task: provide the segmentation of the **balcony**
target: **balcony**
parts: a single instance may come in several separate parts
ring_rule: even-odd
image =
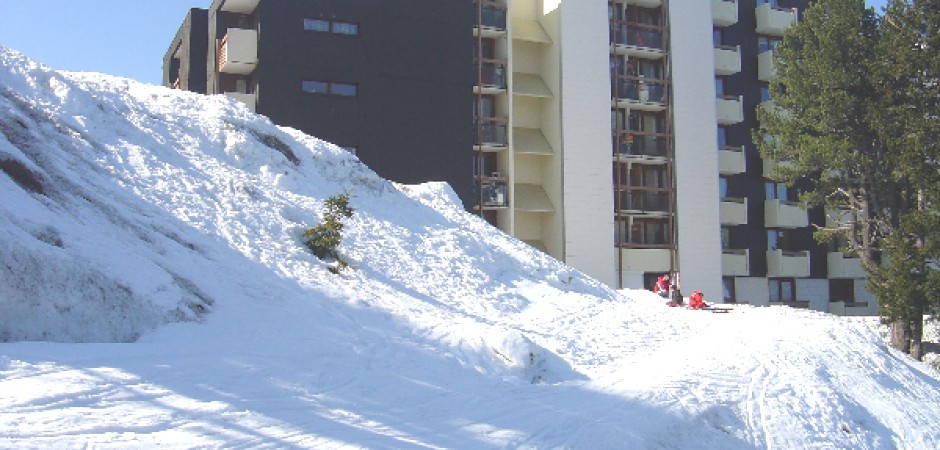
[[[535,20],[520,18],[512,18],[512,31],[513,29],[512,40],[517,41],[530,42],[540,44],[551,44],[552,40],[541,25]]]
[[[746,170],[746,160],[743,146],[739,147],[734,147],[726,146],[719,149],[719,173],[723,175],[731,175],[744,173]]]
[[[771,199],[764,202],[765,207],[764,222],[764,226],[768,228],[795,228],[808,227],[808,212],[797,203],[783,200]]]
[[[506,208],[509,206],[508,193],[508,186],[506,181],[491,178],[483,181],[480,187],[481,196],[480,201],[484,209],[495,209]]]
[[[493,38],[504,35],[506,31],[506,19],[507,13],[506,9],[489,6],[484,6],[479,11],[479,23],[474,23],[474,36],[480,35],[484,37]]]
[[[720,223],[723,225],[740,225],[747,224],[747,202],[745,198],[726,197],[721,199],[719,207]]]
[[[749,265],[749,249],[722,249],[722,276],[750,276]]]
[[[539,128],[535,128],[513,127],[512,144],[513,153],[518,154],[525,154],[545,156],[551,156],[555,152]]]
[[[810,266],[809,253],[805,251],[768,250],[766,254],[768,271],[767,276],[773,278],[802,278],[809,277],[810,271]]]
[[[776,75],[773,60],[773,50],[768,50],[758,54],[758,79],[765,82],[771,81]]]
[[[247,75],[252,73],[257,65],[258,59],[257,43],[257,31],[237,28],[229,28],[223,38],[219,41],[218,48],[218,58],[217,65],[219,72],[232,74]]]
[[[222,11],[241,14],[250,14],[254,12],[258,5],[260,0],[225,0],[219,8]]]
[[[246,105],[246,106],[250,111],[255,112],[256,108],[256,98],[254,94],[241,93],[237,92],[225,92],[224,95],[228,97],[238,101]]]
[[[626,134],[622,136],[619,144],[614,140],[614,156],[620,158],[628,158],[632,157],[648,159],[663,159],[668,157],[669,151],[668,141],[665,136],[641,135]]]
[[[797,8],[786,9],[773,6],[768,3],[764,3],[756,8],[756,30],[758,34],[762,34],[776,36],[782,36],[785,29],[797,21]]]
[[[742,96],[723,96],[717,98],[716,110],[718,123],[722,125],[730,125],[744,121],[743,106],[743,100]]]
[[[650,213],[661,216],[668,215],[670,208],[670,196],[668,192],[646,191],[619,191],[616,197],[616,206],[621,214],[637,214],[650,215]]]
[[[733,25],[738,22],[738,6],[736,0],[712,0],[713,25],[719,27],[725,27]]]
[[[762,177],[772,179],[773,172],[778,165],[782,168],[792,167],[792,163],[784,161],[783,162],[777,161],[770,159],[762,159]]]
[[[475,77],[477,81],[474,86],[474,93],[493,94],[504,92],[507,87],[506,68],[506,64],[504,60],[498,60],[484,59],[477,62],[478,66],[475,68],[477,72]]]
[[[478,150],[485,151],[500,151],[505,149],[508,143],[507,126],[507,120],[502,118],[482,117],[477,117],[476,123],[474,128],[475,144]]]
[[[513,72],[513,87],[512,94],[521,96],[541,98],[553,98],[553,94],[546,84],[539,75],[527,73]]]
[[[667,272],[674,269],[670,265],[671,259],[671,251],[668,249],[643,248],[620,249],[622,258],[622,265],[621,270],[625,271],[660,272]]]
[[[514,184],[515,198],[515,210],[526,212],[549,213],[555,211],[553,205],[542,187],[536,184]]]
[[[829,252],[827,255],[827,274],[828,278],[865,278],[867,274],[862,265],[860,258],[847,257],[841,252]]]
[[[650,79],[619,77],[612,82],[611,91],[614,98],[616,107],[655,112],[665,110],[668,99],[668,93],[665,85],[662,81]]]
[[[836,209],[832,210],[826,210],[825,215],[825,228],[837,228],[848,229],[854,220],[854,215],[853,211],[846,209]]]
[[[648,59],[660,59],[664,57],[664,45],[663,34],[660,30],[647,27],[639,24],[628,23],[617,25],[612,32],[611,39],[612,47],[611,51],[619,55]]]
[[[646,8],[659,8],[662,4],[662,0],[626,0],[624,4],[630,5],[634,5]]]
[[[867,302],[851,302],[838,301],[834,302],[830,302],[828,310],[830,314],[841,316],[872,316],[878,314],[877,308]]]
[[[714,49],[715,63],[715,74],[721,76],[732,75],[741,72],[741,61],[740,46],[719,46]]]

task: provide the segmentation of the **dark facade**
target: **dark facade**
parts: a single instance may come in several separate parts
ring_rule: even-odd
[[[331,0],[260,0],[248,11],[244,5],[255,2],[214,0],[208,11],[206,77],[206,92],[212,94],[238,93],[249,99],[256,112],[268,116],[275,124],[292,127],[357,152],[359,158],[382,177],[405,184],[446,180],[468,207],[473,201],[472,149],[473,141],[471,97],[473,80],[472,41],[468,31],[475,20],[471,4],[462,0],[410,0],[406,9],[398,2],[383,0],[358,0],[354,2]],[[254,31],[255,62],[243,58],[226,67],[224,52],[245,53],[233,46],[245,44],[243,30]],[[237,44],[234,34],[241,34]]]
[[[200,8],[192,8],[174,37],[170,46],[164,56],[162,68],[163,74],[162,80],[163,85],[205,94],[206,90],[206,63],[208,52],[208,11]]]
[[[757,59],[759,54],[781,37],[756,33],[756,18],[753,12],[759,3],[767,3],[759,0],[737,0],[739,11],[737,23],[721,29],[720,44],[728,46],[740,46],[741,60],[751,62],[742,64],[742,70],[738,73],[725,77],[724,89],[727,96],[743,96],[744,122],[725,127],[726,145],[734,147],[743,145],[746,159],[746,172],[732,176],[728,181],[728,196],[747,198],[748,210],[747,224],[732,227],[730,234],[730,248],[749,248],[751,276],[766,276],[768,270],[765,252],[768,248],[768,232],[764,220],[768,186],[763,174],[763,163],[756,144],[752,140],[752,131],[758,128],[757,111],[762,101],[766,100],[766,83],[759,80]],[[789,230],[784,230],[787,234],[786,250],[794,251],[809,250],[811,278],[826,278],[826,251],[813,239],[813,229],[809,227]],[[780,0],[773,3],[782,8],[797,8],[801,13],[808,6],[809,0]],[[810,223],[821,223],[823,216],[822,211],[810,210]],[[796,190],[788,190],[789,200],[797,200]]]

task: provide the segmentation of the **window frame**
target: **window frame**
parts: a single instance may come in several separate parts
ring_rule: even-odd
[[[307,32],[328,34],[353,38],[357,37],[361,35],[361,24],[358,22],[342,20],[336,20],[319,17],[304,17],[302,20],[303,31]],[[338,25],[348,25],[354,27],[356,33],[348,33],[336,30]],[[318,22],[326,25],[326,29],[315,29],[307,27],[308,22]]]

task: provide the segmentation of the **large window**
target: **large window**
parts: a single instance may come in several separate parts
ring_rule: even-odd
[[[354,97],[358,96],[358,85],[353,83],[333,82],[313,80],[302,80],[302,88],[303,92],[314,94],[329,95],[345,97]]]
[[[767,250],[772,250],[795,251],[795,246],[792,234],[790,230],[782,229],[767,229]]]
[[[766,36],[758,36],[758,53],[762,53],[769,50],[774,50],[780,39],[776,37]]]
[[[735,277],[722,277],[723,299],[724,303],[736,303],[735,281]]]
[[[791,278],[787,278],[783,279],[768,279],[769,295],[770,302],[792,302],[796,301],[795,288],[795,281]]]
[[[669,228],[667,219],[651,218],[630,217],[618,220],[618,231],[620,235],[619,241],[627,246],[633,246],[637,247],[648,246],[661,247],[669,244]]]
[[[767,180],[765,183],[765,199],[770,200],[775,200],[792,201],[792,191],[783,183]]]

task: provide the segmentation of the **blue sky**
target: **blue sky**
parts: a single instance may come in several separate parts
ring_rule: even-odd
[[[154,84],[160,84],[162,57],[190,7],[207,7],[211,0],[0,0],[0,44],[21,52],[56,69],[100,72],[127,77]],[[888,0],[866,0],[866,4],[880,10]]]

